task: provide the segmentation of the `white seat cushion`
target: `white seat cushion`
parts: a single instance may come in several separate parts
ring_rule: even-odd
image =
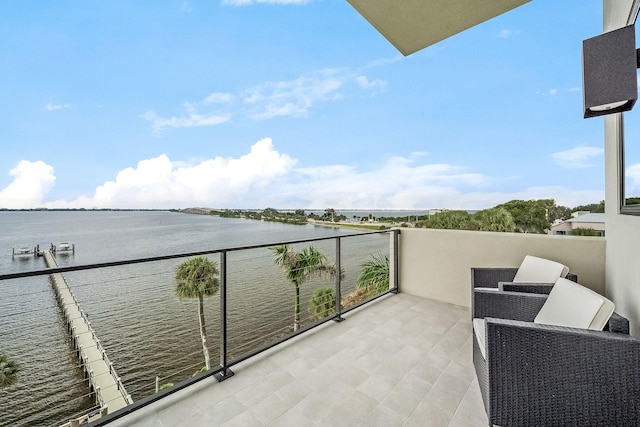
[[[534,320],[535,323],[563,326],[588,329],[602,330],[613,312],[614,306],[610,300],[585,287],[564,278],[558,278],[545,303]]]
[[[473,328],[478,345],[482,355],[486,361],[486,327],[484,319],[474,318],[473,321]]]
[[[569,271],[569,268],[557,262],[529,255],[527,255],[520,266],[513,280],[514,283],[555,283],[558,278],[566,276]]]

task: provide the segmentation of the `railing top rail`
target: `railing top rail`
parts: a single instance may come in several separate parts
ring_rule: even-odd
[[[176,254],[116,261],[53,268],[49,268],[24,272],[13,273],[0,275],[0,281],[14,279],[68,272],[120,266],[160,261],[220,253],[263,248],[291,244],[295,244],[318,241],[334,240],[338,238],[344,238],[388,233],[393,232],[399,232],[398,229],[385,230],[362,232],[304,239],[291,240],[244,246],[216,249]]]

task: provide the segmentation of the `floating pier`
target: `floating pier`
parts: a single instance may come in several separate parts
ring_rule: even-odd
[[[28,255],[37,256],[37,255],[39,251],[39,247],[38,246],[34,246],[33,248],[24,246],[26,247],[12,248],[12,258],[14,258],[17,256],[21,256]]]
[[[43,256],[45,252],[41,250],[39,243],[32,248],[27,246],[12,248],[12,258],[19,256],[29,255],[36,256]],[[64,252],[70,252],[75,253],[75,244],[69,243],[64,242],[57,245],[51,243],[49,251],[53,253]]]
[[[58,302],[63,310],[69,332],[85,375],[91,389],[95,393],[96,405],[101,409],[93,417],[99,417],[118,410],[134,402],[127,392],[121,380],[117,374],[102,345],[95,333],[86,314],[82,310],[70,289],[62,273],[55,273],[50,275]],[[48,268],[58,268],[54,255],[56,251],[54,245],[50,250],[42,252]],[[72,420],[70,425],[73,425],[80,420]]]

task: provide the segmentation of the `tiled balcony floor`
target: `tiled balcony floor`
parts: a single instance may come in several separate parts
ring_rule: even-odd
[[[329,322],[310,332],[233,367],[235,376],[221,383],[209,378],[113,422],[110,426],[328,426],[392,427],[397,426],[487,426],[487,421],[472,363],[472,335],[469,309],[404,294],[387,296],[347,314],[341,323]]]

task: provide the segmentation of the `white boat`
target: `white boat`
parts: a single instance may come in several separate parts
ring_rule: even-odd
[[[57,250],[62,251],[72,250],[70,249],[72,248],[71,244],[67,243],[61,243],[57,246]]]

